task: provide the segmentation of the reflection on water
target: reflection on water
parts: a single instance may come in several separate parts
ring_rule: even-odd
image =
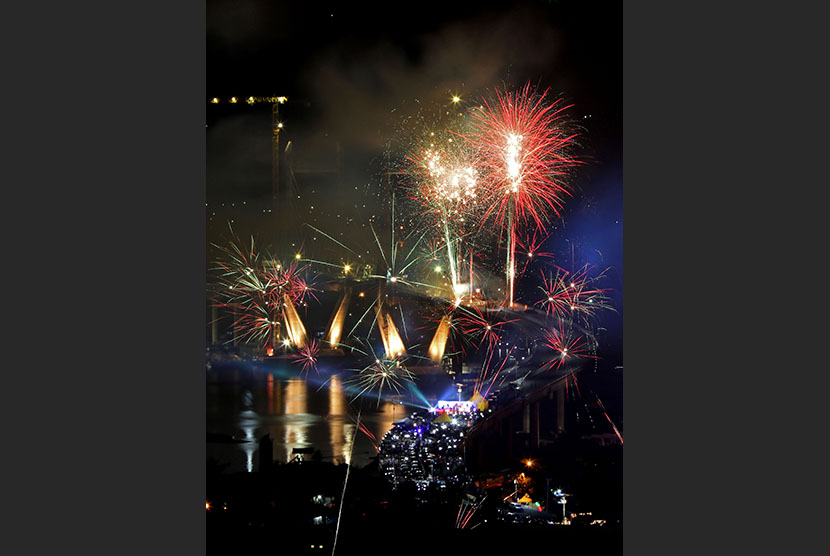
[[[329,434],[332,451],[332,455],[334,463],[340,463],[343,459],[344,446],[347,440],[344,435],[345,411],[344,397],[341,380],[338,374],[332,377],[329,386],[329,412],[327,418],[329,426]]]
[[[241,444],[246,455],[246,471],[253,472],[253,456],[256,449],[256,438],[255,434],[258,417],[253,411],[247,410],[243,410],[240,416],[240,425],[244,433],[245,444]]]
[[[283,431],[283,442],[284,452],[279,461],[290,461],[294,448],[305,448],[310,446],[307,437],[306,432],[312,421],[307,414],[307,384],[305,380],[297,379],[289,379],[285,385],[285,405],[283,413],[285,417],[282,427],[275,425],[269,427],[271,436],[275,441],[275,450],[280,445],[276,441],[279,437],[281,427]]]
[[[344,386],[345,375],[335,375],[322,387],[312,379],[279,378],[279,374],[270,372],[242,386],[237,380],[225,382],[216,380],[208,383],[207,394],[207,432],[230,436],[245,443],[208,442],[206,455],[221,464],[229,464],[227,472],[256,471],[259,466],[259,440],[268,434],[273,442],[272,460],[282,463],[291,461],[294,448],[312,448],[320,451],[324,461],[365,466],[377,455],[377,444],[394,422],[414,411],[415,407],[387,401],[363,403],[360,416],[361,428],[356,427],[358,407],[351,399]]]
[[[384,434],[391,429],[394,421],[402,418],[412,411],[411,410],[404,414],[404,407],[398,404],[388,403],[383,403],[380,407],[381,410],[377,416],[378,421],[374,431],[372,431],[376,438],[376,444],[379,445]]]

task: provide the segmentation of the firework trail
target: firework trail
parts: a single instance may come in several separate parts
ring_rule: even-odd
[[[613,428],[614,432],[620,441],[621,445],[623,444],[623,439],[617,428],[609,416],[607,412],[598,395],[594,393],[599,406],[602,410],[604,415]]]
[[[362,423],[356,423],[359,429],[369,440],[376,452],[380,453],[380,445],[375,435]]]
[[[332,547],[332,556],[334,555],[338,538],[343,506],[345,502],[345,494],[351,467],[352,455],[357,434],[360,423],[360,410],[358,410],[357,419],[358,427],[355,428],[349,452],[349,463],[346,463],[346,473],[338,511],[338,515],[334,539]]]
[[[505,365],[509,359],[514,347],[512,345],[493,373],[489,377],[488,375],[492,370],[491,364],[493,359],[493,350],[489,350],[486,358],[476,379],[473,390],[474,394],[479,394],[482,398],[486,398],[496,381],[501,375]]]
[[[388,283],[406,285],[415,289],[419,287],[434,288],[435,286],[409,279],[408,274],[417,263],[423,260],[425,254],[413,256],[419,247],[425,244],[427,233],[416,230],[411,230],[403,236],[399,235],[395,241],[393,232],[393,243],[389,250],[389,258],[383,247],[379,236],[370,222],[369,227],[372,234],[372,241],[371,245],[375,246],[386,270],[385,274],[373,273],[374,265],[370,263],[359,265],[353,262],[336,264],[329,261],[310,259],[302,259],[309,263],[331,268],[336,268],[343,272],[347,265],[352,275],[357,276],[359,267],[364,270],[363,278],[384,280]],[[347,259],[362,258],[358,251],[344,244],[323,231],[309,224],[304,225],[330,240],[354,256],[346,255]],[[402,259],[397,255],[408,243],[412,244]],[[397,226],[393,214],[392,225],[393,229]],[[364,252],[370,250],[364,248]]]
[[[455,526],[458,529],[466,528],[472,516],[481,506],[487,497],[486,494],[483,498],[472,503],[465,498],[461,503],[457,516]]]
[[[584,413],[588,420],[591,426],[592,430],[596,430],[596,427],[593,421],[590,408],[589,408],[586,400],[582,398],[575,372],[569,375],[573,380],[574,385],[576,389],[576,393],[581,404],[584,409]],[[578,424],[580,421],[580,413],[579,409],[576,409],[575,415]],[[575,403],[578,399],[574,397],[573,399]]]
[[[580,163],[570,153],[576,135],[567,131],[564,111],[569,107],[561,104],[559,99],[550,104],[545,103],[546,91],[539,95],[527,83],[520,91],[502,93],[497,91],[495,100],[491,103],[485,100],[483,106],[472,112],[472,124],[476,131],[465,136],[478,153],[477,165],[480,170],[478,191],[486,208],[484,217],[492,216],[505,233],[507,242],[506,278],[507,282],[507,301],[512,307],[514,295],[516,238],[518,226],[532,224],[538,229],[543,230],[551,211],[558,217],[563,204],[563,196],[570,195],[564,181],[571,168]]]

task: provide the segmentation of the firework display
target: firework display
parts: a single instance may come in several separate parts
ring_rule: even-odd
[[[344,234],[305,223],[302,227],[329,244],[328,255],[304,256],[299,252],[286,264],[257,251],[253,240],[245,246],[235,237],[225,246],[218,246],[212,297],[231,319],[232,341],[255,343],[270,356],[284,354],[306,374],[317,369],[324,354],[335,353],[363,359],[346,383],[354,397],[409,394],[417,399],[417,375],[409,367],[442,365],[446,369],[458,369],[463,359],[477,370],[471,396],[483,400],[522,366],[534,365],[538,371],[561,371],[596,357],[596,338],[591,329],[599,311],[611,308],[608,290],[598,285],[605,274],[588,264],[573,272],[561,269],[550,247],[553,220],[561,217],[565,201],[573,194],[568,186],[574,168],[581,163],[574,154],[576,135],[565,112],[571,107],[526,84],[516,91],[498,91],[467,109],[456,96],[448,107],[424,110],[404,117],[399,138],[388,148],[383,188],[390,218],[388,229],[374,216],[367,221],[366,245],[348,245],[337,238]],[[326,328],[312,337],[298,309],[318,299],[311,275],[339,292]],[[539,270],[541,298],[524,300],[542,310],[538,314],[517,302],[517,281]]]
[[[350,3],[213,2],[207,14],[207,89],[203,98],[166,98],[180,109],[193,99],[204,112],[194,128],[204,135],[204,194],[182,205],[169,190],[145,214],[198,212],[205,237],[188,246],[188,223],[179,222],[176,258],[199,257],[206,286],[197,310],[202,320],[198,367],[162,360],[134,378],[171,393],[170,374],[205,375],[204,402],[195,409],[207,426],[181,438],[207,443],[198,468],[205,474],[206,546],[210,553],[356,554],[371,551],[421,555],[434,550],[485,555],[579,550],[592,554],[620,552],[623,524],[624,350],[623,301],[623,226],[622,4],[549,1],[361,6]],[[143,337],[184,341],[156,324],[180,324],[158,309]],[[637,363],[627,373],[644,374]]]
[[[595,347],[592,340],[581,334],[572,326],[566,326],[563,320],[560,320],[558,326],[544,332],[545,345],[554,351],[554,357],[542,368],[554,368],[558,369],[567,363],[581,359],[588,358],[596,358],[591,352]]]
[[[298,364],[302,364],[302,371],[307,374],[311,370],[317,370],[317,363],[319,355],[319,348],[317,340],[312,340],[298,350],[297,354],[292,357],[292,362]]]
[[[564,112],[569,106],[562,105],[559,99],[549,104],[544,103],[547,91],[538,96],[528,83],[518,92],[497,92],[495,101],[484,101],[484,105],[472,113],[474,131],[467,136],[477,152],[483,202],[486,207],[485,216],[492,216],[505,235],[507,246],[507,262],[505,271],[507,278],[507,303],[512,307],[516,274],[515,261],[518,228],[531,224],[543,230],[551,212],[559,216],[564,197],[570,194],[564,180],[571,168],[580,162],[569,153],[576,135],[567,131]]]
[[[378,403],[383,393],[390,391],[399,392],[406,383],[414,383],[415,375],[408,370],[401,358],[388,359],[379,358],[359,371],[351,381],[351,384],[356,385],[358,389],[356,396],[360,396],[367,392],[377,391]]]
[[[232,240],[225,246],[213,245],[221,252],[212,269],[216,278],[211,293],[214,305],[232,315],[233,342],[252,342],[273,353],[279,343],[282,329],[286,328],[293,342],[300,347],[305,346],[305,331],[295,309],[295,304],[307,304],[305,300],[312,295],[313,289],[302,276],[305,269],[294,262],[285,265],[269,256],[259,252],[252,236],[250,244],[243,246],[231,229]]]
[[[455,131],[446,129],[438,132],[430,131],[428,136],[418,140],[417,147],[407,156],[410,165],[407,169],[411,180],[412,188],[411,197],[423,208],[425,224],[435,230],[438,250],[444,248],[452,295],[459,296],[462,292],[461,263],[463,259],[463,242],[465,238],[470,241],[471,229],[478,220],[480,209],[477,196],[477,172],[472,147]],[[453,121],[453,127],[458,127],[459,122]]]
[[[570,318],[576,315],[583,317],[584,322],[596,315],[597,311],[604,309],[611,309],[607,295],[607,289],[592,286],[602,277],[602,272],[597,276],[590,276],[591,267],[587,265],[578,271],[573,273],[557,268],[555,274],[542,275],[544,285],[539,287],[545,295],[537,304],[545,308],[548,314],[553,317]]]

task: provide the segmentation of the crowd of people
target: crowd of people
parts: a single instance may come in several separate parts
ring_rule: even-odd
[[[464,463],[464,445],[465,435],[471,426],[484,415],[481,411],[454,410],[450,409],[415,412],[408,417],[396,422],[383,438],[380,445],[379,462],[381,470],[394,488],[406,483],[412,483],[420,490],[425,490],[431,486],[445,488],[450,485],[462,487],[472,482]]]

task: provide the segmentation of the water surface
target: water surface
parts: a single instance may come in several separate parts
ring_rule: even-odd
[[[273,442],[272,460],[283,463],[292,460],[294,448],[312,448],[321,452],[324,461],[365,466],[378,454],[375,447],[394,422],[407,416],[417,409],[402,396],[378,400],[376,395],[356,400],[348,390],[349,373],[307,377],[287,376],[278,370],[249,372],[238,370],[223,369],[208,372],[206,429],[210,436],[207,446],[207,458],[225,466],[224,472],[258,471],[259,467],[259,439],[268,434]],[[355,433],[358,408],[360,412],[360,421],[367,430]],[[215,441],[219,435],[228,440],[232,437],[243,442]]]

